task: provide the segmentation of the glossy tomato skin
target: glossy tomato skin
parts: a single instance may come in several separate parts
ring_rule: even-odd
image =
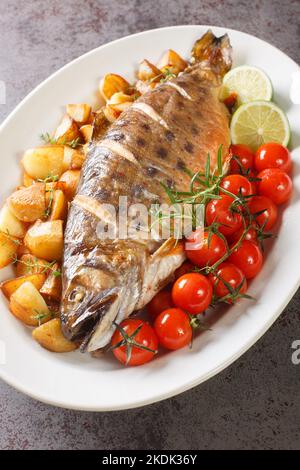
[[[195,265],[199,267],[211,266],[213,264],[226,254],[227,250],[227,246],[225,241],[221,237],[214,233],[209,236],[208,232],[201,229],[194,231],[188,238],[185,244],[185,251],[187,256],[191,262]]]
[[[245,240],[247,240],[255,242],[257,241],[257,232],[254,226],[249,226],[251,227],[248,227],[246,235],[244,237]],[[233,234],[231,235],[229,240],[231,244],[234,244],[238,242],[241,238],[243,234],[244,230],[244,229],[242,226],[240,229]]]
[[[290,174],[292,167],[292,162],[290,153],[288,149],[280,144],[274,142],[270,142],[265,144],[258,148],[255,155],[255,167],[258,172],[271,168],[277,168]]]
[[[218,228],[219,232],[228,237],[242,226],[242,217],[239,213],[232,211],[232,204],[234,199],[226,195],[222,195],[221,199],[214,199],[209,202],[206,207],[206,225],[208,226],[215,222],[219,223],[220,225]]]
[[[232,263],[240,269],[248,280],[254,277],[258,274],[262,267],[263,262],[263,258],[261,250],[257,244],[251,241],[244,240],[239,247],[235,249],[228,259],[228,262]]]
[[[273,168],[269,169],[266,169],[262,171],[257,175],[260,180],[258,183],[258,191],[260,195],[268,197],[276,204],[278,205],[282,204],[286,202],[290,199],[292,192],[292,183],[291,179],[287,173],[277,168]]]
[[[173,304],[171,292],[172,291],[164,289],[156,294],[147,306],[147,310],[149,314],[153,320],[163,311],[165,310],[173,307]]]
[[[190,320],[188,315],[182,310],[178,308],[173,308],[164,311],[157,317],[154,324],[154,328],[158,338],[161,345],[167,349],[176,350],[186,346],[190,344],[192,339],[192,328],[190,324]]]
[[[189,273],[176,280],[173,286],[172,293],[172,298],[175,305],[177,307],[187,311],[192,314],[198,314],[203,312],[209,305],[212,299],[212,286],[208,278],[201,274],[197,273]]]
[[[251,183],[245,176],[238,174],[233,174],[227,176],[222,179],[220,186],[231,193],[237,196],[241,195],[244,196],[249,196],[253,193],[253,189]]]
[[[177,268],[174,274],[175,276],[175,280],[184,275],[188,273],[190,273],[194,271],[194,266],[190,261],[186,261],[178,268]]]
[[[218,266],[216,274],[210,274],[209,277],[214,287],[214,293],[218,298],[222,298],[230,294],[228,287],[224,284],[223,280],[228,284],[235,290],[242,294],[246,292],[247,288],[247,282],[244,274],[238,267],[233,264],[228,262],[224,262]],[[232,303],[232,299],[228,299],[227,302]]]
[[[230,150],[230,154],[238,159],[242,166],[243,166],[242,170],[245,171],[252,169],[253,169],[254,161],[254,155],[249,147],[245,146],[247,145],[239,144],[241,145],[231,145]],[[235,174],[241,173],[241,168],[237,161],[233,158],[231,158],[230,165],[230,173]]]
[[[119,326],[129,335],[132,335],[137,328],[142,324],[143,325],[140,331],[136,334],[134,338],[137,343],[147,347],[154,351],[157,351],[158,345],[158,339],[154,330],[149,323],[139,319],[125,319]],[[133,346],[130,360],[128,365],[135,366],[144,364],[152,360],[154,356],[153,352],[140,349],[140,348]],[[125,345],[112,350],[115,356],[121,363],[126,364],[127,355],[126,354],[126,345]],[[121,341],[123,337],[120,331],[116,330],[112,338],[111,344],[114,346]]]
[[[264,231],[269,231],[273,227],[277,220],[278,216],[278,210],[276,204],[272,200],[267,197],[263,196],[254,196],[250,201],[248,205],[249,209],[252,214],[256,214],[264,210],[264,212],[256,217],[256,221],[260,226],[264,226]]]

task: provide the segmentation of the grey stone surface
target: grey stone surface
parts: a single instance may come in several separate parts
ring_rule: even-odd
[[[204,384],[175,398],[140,409],[113,413],[85,413],[54,408],[35,401],[17,392],[4,383],[0,382],[0,449],[6,449],[177,449],[252,449],[295,449],[300,447],[299,411],[300,367],[291,364],[291,344],[294,339],[300,339],[299,313],[300,303],[299,291],[275,324],[257,344],[232,366]],[[147,29],[176,24],[215,24],[237,29],[254,34],[272,43],[300,62],[300,5],[298,0],[256,0],[250,1],[194,0],[135,1],[127,0],[47,0],[0,0],[0,79],[7,83],[7,105],[0,105],[0,122],[27,93],[50,74],[72,59],[93,48],[113,39]]]

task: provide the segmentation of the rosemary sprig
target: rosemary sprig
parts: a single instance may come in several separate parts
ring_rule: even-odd
[[[176,74],[173,73],[169,68],[165,68],[161,73],[155,76],[149,80],[149,84],[151,84],[154,82],[160,81],[159,82],[159,83],[163,83],[170,79],[171,78],[176,78]]]
[[[40,178],[36,180],[39,182],[44,183],[45,183],[45,184],[53,182],[57,182],[59,178],[58,175],[54,175],[50,174],[48,176],[43,179]]]
[[[54,312],[49,309],[49,312],[45,312],[35,309],[36,314],[31,316],[31,318],[38,321],[38,325],[40,326],[42,321],[50,316],[50,318],[53,318],[55,316],[55,312]]]
[[[79,137],[70,141],[66,139],[61,140],[51,136],[48,132],[45,133],[40,135],[41,140],[45,141],[44,142],[44,143],[54,145],[58,144],[62,145],[66,145],[74,149],[78,147],[78,146],[82,146],[85,145],[81,142],[81,138]]]
[[[13,243],[17,245],[21,245],[22,243],[19,239],[15,237],[10,234],[8,229],[5,230],[7,231],[0,231],[1,233],[5,234],[6,238],[13,242]],[[1,246],[5,246],[7,243],[6,239],[4,242],[2,242]]]
[[[61,271],[55,267],[57,261],[55,260],[51,262],[43,262],[43,264],[39,264],[39,259],[35,257],[33,261],[29,261],[21,259],[19,259],[16,254],[13,258],[13,264],[18,263],[20,263],[24,265],[28,268],[28,272],[32,269],[36,269],[40,273],[45,273],[49,270],[51,271],[53,275],[57,277],[61,276]]]

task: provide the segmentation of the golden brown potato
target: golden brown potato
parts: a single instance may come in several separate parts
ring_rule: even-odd
[[[29,282],[35,286],[37,290],[40,290],[45,282],[47,277],[45,273],[41,274],[33,274],[12,279],[2,282],[0,286],[3,293],[9,300],[11,296],[22,284],[24,284],[25,282]]]
[[[28,253],[20,254],[17,252],[19,257],[16,263],[16,273],[17,277],[19,277],[31,274],[48,273],[49,269],[49,262],[43,259],[38,258],[32,254]],[[25,245],[21,245],[20,248],[23,251],[29,248]]]
[[[66,108],[67,114],[77,123],[81,125],[86,124],[89,120],[91,112],[91,106],[87,104],[68,104]]]
[[[118,92],[122,92],[126,93],[130,87],[130,84],[122,77],[116,74],[107,74],[101,79],[99,88],[102,96],[105,100],[106,101],[110,99],[114,93]]]
[[[140,64],[138,72],[138,79],[144,81],[155,80],[159,81],[162,76],[162,74],[161,70],[147,60],[145,58]]]
[[[91,124],[87,124],[80,127],[80,131],[82,135],[85,142],[88,143],[92,137],[93,130],[93,126]]]
[[[187,62],[179,56],[176,52],[171,49],[168,49],[162,57],[157,65],[158,68],[164,73],[167,71],[176,75],[187,67]]]
[[[37,257],[42,258],[48,261],[60,260],[62,258],[63,246],[63,220],[57,220],[42,222],[38,220],[35,224],[30,227],[24,239],[25,245],[29,248],[31,253]]]
[[[55,141],[59,144],[66,144],[75,140],[80,137],[79,129],[78,126],[74,120],[67,114],[63,117],[63,118],[60,124],[56,130],[54,136]]]
[[[85,159],[85,156],[83,152],[76,149],[74,149],[68,146],[65,146],[64,159],[64,171],[65,171],[69,169],[81,169],[83,163]]]
[[[25,187],[29,187],[30,186],[36,182],[36,180],[34,179],[25,172],[23,176],[23,184]]]
[[[48,308],[45,301],[42,296],[37,289],[32,283],[27,281],[21,284],[15,292],[11,295],[10,300],[10,309],[14,316],[15,316],[24,323],[31,326],[36,326],[44,322],[49,320],[51,317],[51,313]]]
[[[60,177],[59,182],[59,186],[63,191],[68,201],[72,200],[75,194],[79,180],[80,176],[80,170],[69,170],[65,172],[64,172],[62,176]]]
[[[45,191],[45,183],[38,183],[21,190],[16,191],[8,198],[8,202],[9,208],[18,219],[24,222],[33,222],[40,218],[41,219],[45,217],[46,204]]]
[[[40,179],[44,180],[50,176],[55,177],[59,177],[63,172],[65,168],[64,163],[64,145],[45,145],[47,146],[33,148],[26,151],[23,157],[22,162],[25,170],[28,175],[35,179]]]
[[[40,289],[40,293],[48,300],[53,300],[58,302],[61,300],[62,286],[62,282],[61,275],[57,275],[60,271],[60,267],[58,263],[55,263],[52,267],[52,269],[48,275],[48,276],[43,285]]]
[[[60,319],[55,318],[33,330],[32,335],[35,340],[42,346],[50,351],[55,352],[69,352],[77,349],[76,344],[66,339],[63,334],[61,330],[61,324]]]
[[[29,254],[30,254],[30,252],[28,248],[29,247],[26,247],[23,241],[22,241],[18,247],[17,251],[17,255],[19,259],[22,255]]]
[[[66,197],[62,190],[55,190],[53,196],[52,206],[51,209],[50,220],[65,220],[67,215],[68,209],[68,202]]]
[[[16,255],[18,247],[20,243],[19,239],[7,234],[3,232],[0,232],[0,268],[2,268],[8,265],[15,260]]]
[[[121,114],[120,111],[119,111],[108,105],[107,104],[103,110],[103,112],[107,120],[111,123],[113,123],[120,115]]]
[[[26,232],[26,228],[25,224],[20,221],[11,211],[6,203],[0,211],[0,231],[10,235],[14,237],[21,238],[25,236]]]

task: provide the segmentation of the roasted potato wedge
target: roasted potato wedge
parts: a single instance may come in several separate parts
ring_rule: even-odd
[[[22,162],[25,170],[28,175],[35,179],[41,179],[43,180],[52,176],[58,177],[62,174],[65,169],[64,160],[64,145],[48,145],[46,146],[33,148],[26,151],[23,157]]]
[[[80,132],[82,135],[85,142],[88,143],[92,137],[93,130],[93,126],[91,124],[87,124],[80,127]]]
[[[22,256],[26,254],[30,254],[30,250],[26,246],[23,241],[22,241],[18,247],[17,251],[17,255],[19,259]]]
[[[20,320],[27,325],[34,326],[40,325],[42,323],[49,320],[51,317],[51,313],[48,308],[45,301],[42,296],[37,289],[32,283],[27,281],[21,284],[14,293],[10,296],[10,309],[14,316],[15,316]]]
[[[162,56],[162,57],[157,65],[157,68],[161,70],[164,74],[167,71],[176,75],[187,67],[187,62],[178,55],[174,50],[170,49]]]
[[[85,159],[85,156],[83,152],[76,149],[74,149],[68,146],[65,146],[64,159],[64,171],[68,170],[69,169],[81,169],[83,163]]]
[[[91,112],[91,106],[87,104],[68,104],[66,108],[67,113],[76,123],[81,125],[86,124],[89,120]]]
[[[130,87],[130,85],[124,78],[119,75],[115,74],[106,74],[101,80],[99,89],[102,96],[105,100],[105,101],[109,100],[112,96],[114,94],[117,92],[121,92],[126,93]]]
[[[138,72],[138,79],[144,81],[155,80],[159,81],[162,75],[162,74],[161,70],[147,60],[145,58],[140,64]]]
[[[121,112],[108,105],[106,105],[103,111],[104,114],[107,120],[111,123],[112,123],[120,116]]]
[[[59,302],[61,300],[62,286],[62,280],[60,275],[56,274],[60,272],[60,267],[58,263],[55,263],[52,267],[52,268],[47,278],[44,283],[40,289],[40,293],[48,300],[51,300]]]
[[[11,211],[7,204],[5,204],[0,211],[0,231],[10,235],[17,238],[23,238],[26,233],[26,228],[25,224],[20,221]]]
[[[38,258],[32,254],[28,253],[21,254],[17,253],[19,257],[16,263],[16,275],[19,277],[32,274],[46,273],[47,274],[49,270],[49,262],[43,259]],[[20,248],[23,252],[26,248],[28,251],[27,245],[21,245]]]
[[[63,117],[63,118],[60,124],[56,130],[54,136],[55,141],[59,144],[66,144],[75,140],[80,137],[79,129],[78,126],[74,120],[67,114]]]
[[[15,259],[17,252],[18,247],[20,243],[19,239],[11,236],[3,232],[0,232],[0,268],[2,268],[8,265],[15,260]]]
[[[9,208],[18,219],[24,222],[33,222],[37,220],[45,217],[46,206],[45,189],[45,183],[37,183],[21,190],[16,191],[8,198],[8,202]]]
[[[29,175],[25,172],[24,171],[23,180],[23,185],[26,187],[28,187],[32,185],[37,181]]]
[[[29,282],[35,286],[37,290],[40,290],[45,282],[47,277],[45,273],[41,273],[39,274],[33,274],[12,279],[10,279],[1,283],[1,289],[4,295],[9,299],[10,299],[11,295],[23,284],[26,282]]]
[[[67,215],[68,209],[68,202],[66,197],[63,191],[61,190],[55,190],[53,196],[52,207],[51,209],[50,220],[65,220]]]
[[[37,221],[34,225],[30,227],[24,239],[24,243],[30,250],[32,254],[39,258],[42,258],[48,261],[60,260],[62,258],[63,246],[63,220],[54,220],[45,222]]]
[[[77,349],[76,344],[66,339],[63,334],[61,330],[61,324],[60,319],[55,318],[33,330],[32,335],[35,340],[42,346],[47,349],[53,352],[69,352]]]
[[[69,171],[64,172],[62,176],[60,177],[59,182],[59,186],[63,191],[68,201],[72,200],[75,194],[79,180],[80,176],[80,170],[67,170]]]

